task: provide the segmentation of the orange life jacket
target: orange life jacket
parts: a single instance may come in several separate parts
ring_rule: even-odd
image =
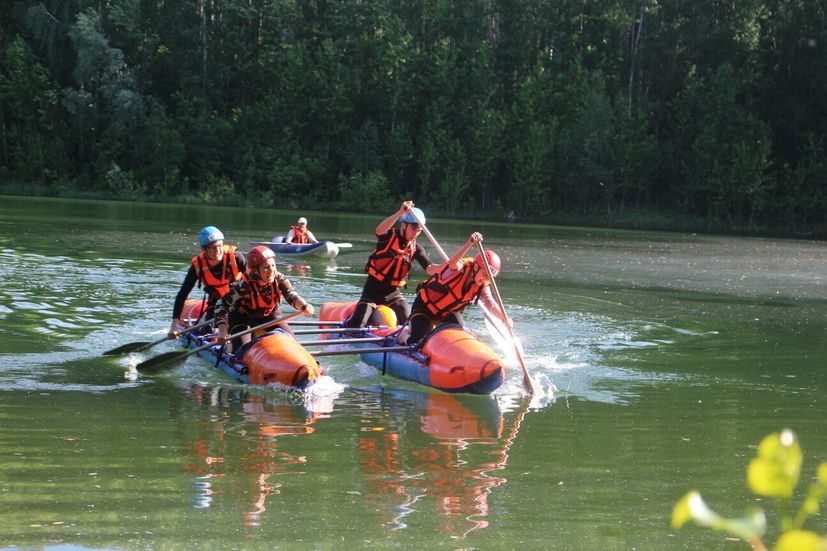
[[[282,303],[282,295],[278,285],[278,279],[269,285],[272,289],[269,300],[264,297],[262,293],[262,287],[251,278],[247,280],[247,284],[250,290],[249,301],[243,300],[239,306],[239,310],[255,318],[262,318],[270,315]]]
[[[298,226],[291,226],[292,232],[293,230],[293,235],[291,239],[291,243],[301,244],[305,244],[309,242],[307,234],[307,228],[302,229]]]
[[[227,293],[232,282],[242,278],[242,275],[236,263],[235,252],[237,247],[229,245],[224,245],[224,255],[222,259],[221,278],[216,278],[210,269],[205,252],[203,250],[196,256],[192,258],[192,264],[194,268],[198,279],[210,296],[211,301],[216,301]]]
[[[472,258],[463,258],[461,269],[449,275],[444,275],[449,268],[444,269],[439,273],[434,275],[420,285],[418,289],[418,295],[431,313],[438,317],[442,317],[454,311],[462,309],[479,295],[482,286],[475,283],[474,278],[478,269]]]
[[[398,233],[395,229],[384,247],[376,249],[369,258],[365,268],[366,272],[377,280],[388,283],[392,286],[401,287],[405,285],[406,279],[410,272],[412,262],[416,249],[416,242],[414,238],[403,247]]]

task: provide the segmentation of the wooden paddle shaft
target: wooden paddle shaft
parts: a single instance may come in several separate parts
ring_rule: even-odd
[[[506,320],[504,324],[509,334],[515,354],[522,371],[524,380],[524,384],[529,394],[534,394],[534,389],[526,367],[511,327],[508,323],[504,304],[486,255],[481,242],[477,242],[481,258],[492,288],[495,299],[502,315]]]

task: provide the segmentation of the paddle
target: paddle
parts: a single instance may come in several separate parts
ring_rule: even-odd
[[[333,333],[340,333],[344,334],[357,333],[362,333],[375,330],[385,329],[389,326],[379,325],[381,326],[368,326],[356,328],[347,328],[343,327],[337,328],[311,329],[303,329],[293,330],[294,335],[314,334]]]
[[[333,345],[340,344],[363,343],[377,342],[387,340],[387,337],[364,337],[366,338],[334,339],[328,339],[313,341],[299,341],[303,346],[316,345]]]
[[[522,370],[523,374],[523,382],[529,394],[534,394],[534,389],[522,356],[521,350],[513,333],[513,330],[508,323],[503,323],[509,334],[510,340],[514,349],[515,355]],[[488,260],[481,242],[477,243],[489,281],[499,308],[504,318],[507,318],[504,304],[489,264]]]
[[[305,314],[304,310],[301,310],[282,317],[245,330],[229,336],[224,339],[219,338],[214,342],[209,343],[190,350],[179,352],[175,351],[162,354],[139,363],[136,367],[138,371],[146,373],[155,373],[161,370],[162,367],[173,364],[189,356],[222,344],[231,340],[259,330],[262,330]]]
[[[478,305],[489,323],[487,327],[496,331],[502,339],[508,340],[508,336],[503,331],[500,327],[499,319],[492,314],[480,303]],[[437,250],[444,261],[447,261],[449,258],[429,229],[425,226],[413,210],[410,210],[419,225],[432,244]]]
[[[309,352],[313,357],[322,356],[342,355],[351,354],[370,354],[377,353],[400,352],[412,352],[412,346],[394,346],[392,347],[362,348],[345,350],[313,351]]]
[[[505,338],[510,341],[515,351],[516,356],[523,372],[525,385],[530,395],[534,393],[533,386],[527,372],[520,350],[519,345],[514,336],[513,331],[508,324],[498,324],[499,320],[479,303],[481,310],[490,323],[490,326],[494,328]],[[449,258],[428,228],[421,221],[414,210],[409,210],[425,234],[444,260],[447,261]],[[497,288],[487,263],[487,259],[483,252],[482,245],[478,243],[483,258],[496,296],[499,297],[498,305],[505,317],[505,312],[503,304]],[[504,325],[508,334],[504,335],[498,325]]]
[[[147,341],[139,341],[128,343],[107,351],[103,352],[103,355],[119,355],[147,349],[159,344],[186,334],[199,328],[203,327],[212,323],[212,319],[211,319],[189,327],[179,332],[176,337],[171,337],[168,335],[163,338],[151,342]]]

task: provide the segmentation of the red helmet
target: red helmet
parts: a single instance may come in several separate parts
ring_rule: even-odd
[[[247,255],[247,274],[250,274],[254,268],[264,263],[271,258],[275,260],[276,256],[274,252],[268,247],[263,245],[259,245],[252,248]]]
[[[490,250],[485,250],[486,259],[491,270],[493,276],[497,276],[500,271],[501,267],[501,262],[500,258],[497,254]],[[481,268],[479,269],[486,270],[481,256],[478,252],[474,260],[476,264]]]

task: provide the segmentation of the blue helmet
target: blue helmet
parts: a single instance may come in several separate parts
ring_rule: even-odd
[[[199,242],[202,247],[206,247],[212,243],[219,241],[223,241],[224,237],[223,233],[215,226],[207,226],[202,229],[199,234]]]
[[[426,218],[422,210],[414,206],[411,210],[407,211],[400,217],[400,221],[415,224],[420,223],[424,225],[426,222]],[[417,215],[414,218],[414,212]]]

